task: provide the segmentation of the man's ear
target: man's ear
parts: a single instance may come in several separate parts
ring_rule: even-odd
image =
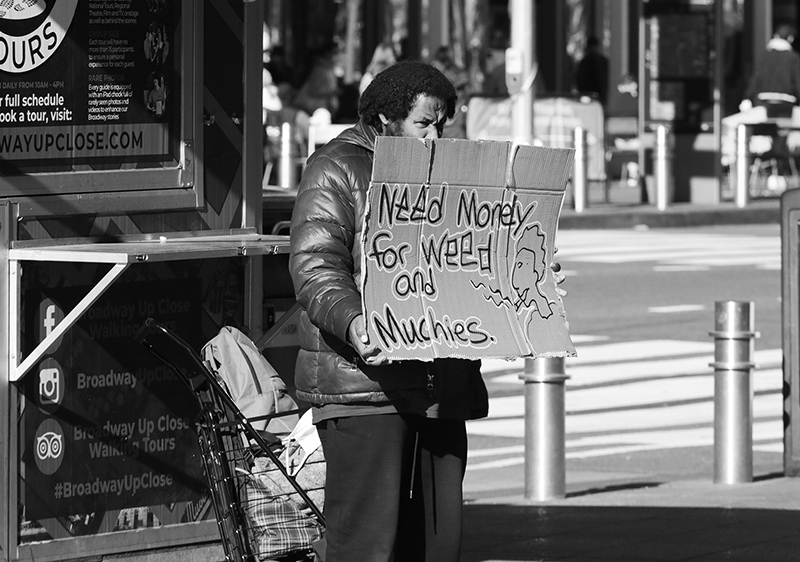
[[[381,113],[380,112],[378,116],[380,120],[382,125],[381,130],[381,132],[385,130],[386,126],[391,122]]]

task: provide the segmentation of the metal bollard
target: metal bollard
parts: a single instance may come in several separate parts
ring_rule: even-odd
[[[524,496],[526,500],[543,501],[565,497],[565,382],[569,377],[564,373],[564,357],[550,358],[541,357],[534,359],[525,359],[525,371],[519,378],[524,381],[525,411],[525,473]]]
[[[278,180],[280,186],[286,188],[292,188],[296,186],[297,180],[297,172],[295,158],[293,151],[293,139],[292,126],[289,122],[284,122],[281,127],[281,147],[279,159]]]
[[[575,150],[573,174],[573,201],[575,212],[580,213],[584,211],[588,203],[588,150],[586,132],[582,127],[576,127],[574,131],[574,146]]]
[[[714,362],[710,364],[715,370],[714,421],[714,482],[728,484],[751,482],[753,478],[752,428],[753,416],[752,412],[753,392],[751,373],[753,367],[754,339],[759,336],[754,330],[754,306],[753,302],[729,301],[717,301],[715,305],[715,331],[709,333],[715,338]]]
[[[674,199],[674,179],[672,162],[673,158],[674,138],[669,128],[664,125],[658,125],[656,129],[655,166],[656,201],[658,210],[664,211]]]
[[[749,197],[749,132],[746,124],[738,124],[736,131],[736,146],[735,173],[735,189],[734,198],[736,207],[743,208],[747,206]]]

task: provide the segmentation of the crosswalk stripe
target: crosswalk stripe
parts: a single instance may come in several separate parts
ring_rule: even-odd
[[[697,342],[674,340],[652,340],[625,342],[605,343],[601,345],[580,345],[580,343],[590,341],[585,336],[577,335],[571,337],[576,346],[578,356],[565,359],[568,367],[605,362],[613,362],[617,363],[640,359],[659,359],[680,355],[695,355],[712,353],[714,348],[713,342]],[[525,360],[518,358],[513,360],[493,359],[482,360],[482,371],[486,376],[497,371],[506,371],[517,368],[522,372],[524,368]]]
[[[500,447],[488,448],[469,451],[469,456],[472,458],[491,456],[497,456],[509,454],[519,454],[524,453],[524,445],[513,445],[515,446]]]
[[[704,402],[661,407],[630,409],[612,413],[576,414],[566,414],[565,428],[568,442],[573,434],[600,432],[623,432],[635,428],[642,430],[651,428],[659,429],[681,425],[707,424],[713,422],[714,410],[712,397]],[[524,399],[520,396],[518,401],[513,401],[513,409],[501,417],[493,417],[494,404],[490,404],[490,416],[482,420],[473,420],[468,422],[468,433],[476,435],[523,438],[525,433],[524,420]],[[771,418],[782,414],[782,397],[776,390],[773,394],[753,397],[753,419]]]
[[[674,430],[642,434],[628,438],[620,434],[611,435],[604,439],[590,439],[567,442],[566,459],[574,459],[657,450],[714,445],[713,427],[685,430]],[[782,437],[776,435],[776,428],[782,429],[781,419],[753,423],[753,450],[767,452],[783,452]],[[524,446],[521,451],[507,451],[501,454],[518,453],[513,456],[495,460],[479,462],[468,461],[467,470],[472,471],[501,468],[524,464]],[[479,458],[471,450],[469,459]],[[571,447],[582,447],[578,450],[570,450]],[[590,445],[590,448],[582,448]]]
[[[700,257],[688,257],[677,260],[680,264],[691,265],[730,266],[757,264],[767,264],[780,263],[780,255],[774,255],[762,254],[754,256],[743,255],[739,256],[721,256],[716,254]]]
[[[664,265],[659,265],[653,266],[653,271],[658,272],[692,272],[707,271],[711,268],[707,265],[696,265],[674,264],[666,264]]]
[[[724,246],[751,245],[759,243],[768,243],[781,237],[777,231],[774,236],[761,234],[757,235],[730,233],[696,232],[686,232],[674,229],[659,229],[640,231],[636,231],[628,229],[577,229],[573,230],[559,230],[555,241],[560,253],[576,246],[580,247],[587,238],[600,243],[612,241],[619,241],[630,246],[660,245],[697,247],[700,240],[705,244]]]
[[[708,356],[675,359],[664,359],[660,361],[635,361],[631,362],[574,366],[568,363],[564,370],[570,378],[567,383],[568,387],[603,383],[633,379],[655,379],[671,375],[698,375],[712,371],[708,365],[710,361]],[[517,375],[503,375],[492,379],[492,383],[501,382],[507,383],[514,382],[521,384]]]
[[[579,357],[566,359],[567,382],[565,398],[565,425],[567,458],[580,458],[629,452],[713,444],[714,408],[714,370],[708,365],[713,359],[713,343],[672,340],[584,344],[578,348]],[[782,349],[768,349],[755,351],[757,367],[752,374],[754,450],[781,452],[783,445]],[[467,422],[468,432],[473,435],[521,438],[525,436],[525,399],[520,390],[525,386],[518,378],[524,367],[524,360],[510,361],[489,361],[484,366],[490,386],[516,384],[520,389],[519,395],[491,397],[489,418]],[[524,463],[521,446],[470,451],[471,458],[488,459],[471,463],[469,470],[480,470]]]
[[[677,348],[666,340],[663,345],[645,346],[638,352],[629,344],[613,344],[608,346],[619,352],[619,362],[610,361],[613,355],[604,350],[598,354],[579,348],[577,358],[568,358],[565,362],[565,372],[570,378],[567,384],[568,388],[583,385],[603,383],[633,379],[654,379],[669,376],[689,376],[713,373],[713,369],[709,365],[713,360],[713,343],[684,342],[691,345],[684,346],[682,355],[693,353],[703,353],[696,356],[669,358],[670,354],[677,354]],[[518,375],[524,371],[524,363],[520,361],[508,362],[503,370],[518,368],[518,372],[491,377],[492,369],[498,367],[498,363],[490,363],[488,371],[484,366],[484,372],[491,384],[504,383],[522,384]],[[760,372],[771,366],[780,366],[782,359],[782,349],[756,350],[754,358]],[[648,348],[651,359],[637,360],[647,354]]]
[[[658,359],[671,356],[700,354],[713,352],[713,342],[700,342],[673,340],[651,340],[624,342],[618,342],[592,346],[581,346],[577,347],[578,357],[568,359],[569,365],[577,365],[607,361],[621,362],[640,359]]]
[[[752,265],[762,269],[780,268],[780,236],[719,234],[701,232],[685,233],[663,230],[634,232],[629,230],[591,231],[559,231],[556,243],[558,248],[557,261],[567,265],[571,262],[589,262],[615,264],[631,262],[651,261],[676,267],[702,269],[710,267]]]
[[[559,258],[565,262],[574,261],[583,261],[612,264],[639,261],[665,261],[681,263],[699,263],[711,256],[715,257],[717,262],[736,264],[749,263],[765,259],[765,252],[772,250],[772,247],[757,247],[749,249],[737,248],[702,248],[698,249],[652,248],[641,248],[632,249],[614,248],[614,252],[605,254],[589,252],[570,255],[568,260],[564,255]],[[775,247],[774,251],[779,252],[779,247]]]
[[[699,311],[703,311],[707,308],[705,305],[695,304],[684,304],[682,305],[660,306],[648,308],[648,312],[652,313],[665,314]]]

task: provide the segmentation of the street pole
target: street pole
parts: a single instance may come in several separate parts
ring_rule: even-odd
[[[533,109],[534,99],[533,80],[535,75],[536,61],[534,32],[535,24],[535,3],[530,0],[509,0],[511,27],[511,48],[506,51],[506,81],[512,101],[512,134],[514,142],[522,144],[532,144],[534,139],[534,114]]]
[[[294,153],[292,125],[288,122],[284,122],[281,127],[281,138],[278,175],[278,182],[281,188],[293,188],[297,185],[296,156]]]
[[[524,382],[525,410],[525,463],[524,496],[526,500],[542,502],[565,497],[566,484],[565,453],[565,382],[570,377],[565,374],[565,361],[563,357],[541,357],[534,359],[525,358],[525,371],[519,376]]]
[[[655,162],[655,176],[657,207],[660,212],[666,210],[674,198],[674,185],[673,162],[674,138],[668,126],[661,124],[657,126],[656,133]]]
[[[741,301],[716,301],[715,306],[715,330],[709,334],[715,338],[714,362],[710,364],[715,369],[714,420],[714,482],[728,484],[751,482],[753,478],[752,430],[753,416],[753,393],[752,376],[754,348],[754,340],[758,335],[754,327],[754,303]]]
[[[743,208],[747,206],[749,195],[749,133],[747,124],[742,123],[737,126],[736,133],[736,158],[734,168],[735,172],[734,176],[735,182],[734,198],[736,207]]]
[[[588,203],[588,147],[587,143],[586,132],[583,127],[579,126],[575,128],[573,137],[574,141],[575,153],[572,179],[573,195],[573,205],[576,213],[582,213],[585,209]]]

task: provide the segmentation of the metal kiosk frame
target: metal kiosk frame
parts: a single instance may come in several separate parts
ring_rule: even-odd
[[[288,237],[257,234],[253,229],[178,235],[166,240],[153,237],[112,243],[32,244],[15,243],[8,239],[9,230],[5,227],[16,223],[11,205],[6,205],[2,229],[5,236],[0,264],[4,293],[0,302],[0,312],[7,321],[8,337],[0,342],[0,353],[6,352],[6,380],[12,383],[22,378],[41,358],[51,344],[62,334],[73,326],[81,317],[128,268],[137,264],[182,260],[245,257],[253,258],[288,253]],[[65,317],[63,321],[26,357],[19,357],[20,304],[20,266],[24,261],[101,263],[110,265],[109,271]],[[143,548],[141,531],[131,531],[99,536],[81,537],[14,546],[19,559],[60,560],[94,554],[129,552]],[[148,530],[147,544],[150,548],[207,542],[217,534],[216,523],[211,520],[197,524]],[[17,510],[10,507],[18,505],[17,490],[19,467],[18,462],[9,462],[0,487],[0,499],[5,510],[9,530],[6,544],[16,541],[18,534]],[[9,453],[18,450],[18,435],[10,425],[15,416],[9,405],[16,403],[16,393],[10,384],[0,387],[0,410],[8,425],[8,443],[2,448]]]
[[[787,476],[800,476],[800,470],[800,190],[789,190],[782,195],[781,200],[782,279],[782,332],[783,346],[784,448],[784,471]]]

